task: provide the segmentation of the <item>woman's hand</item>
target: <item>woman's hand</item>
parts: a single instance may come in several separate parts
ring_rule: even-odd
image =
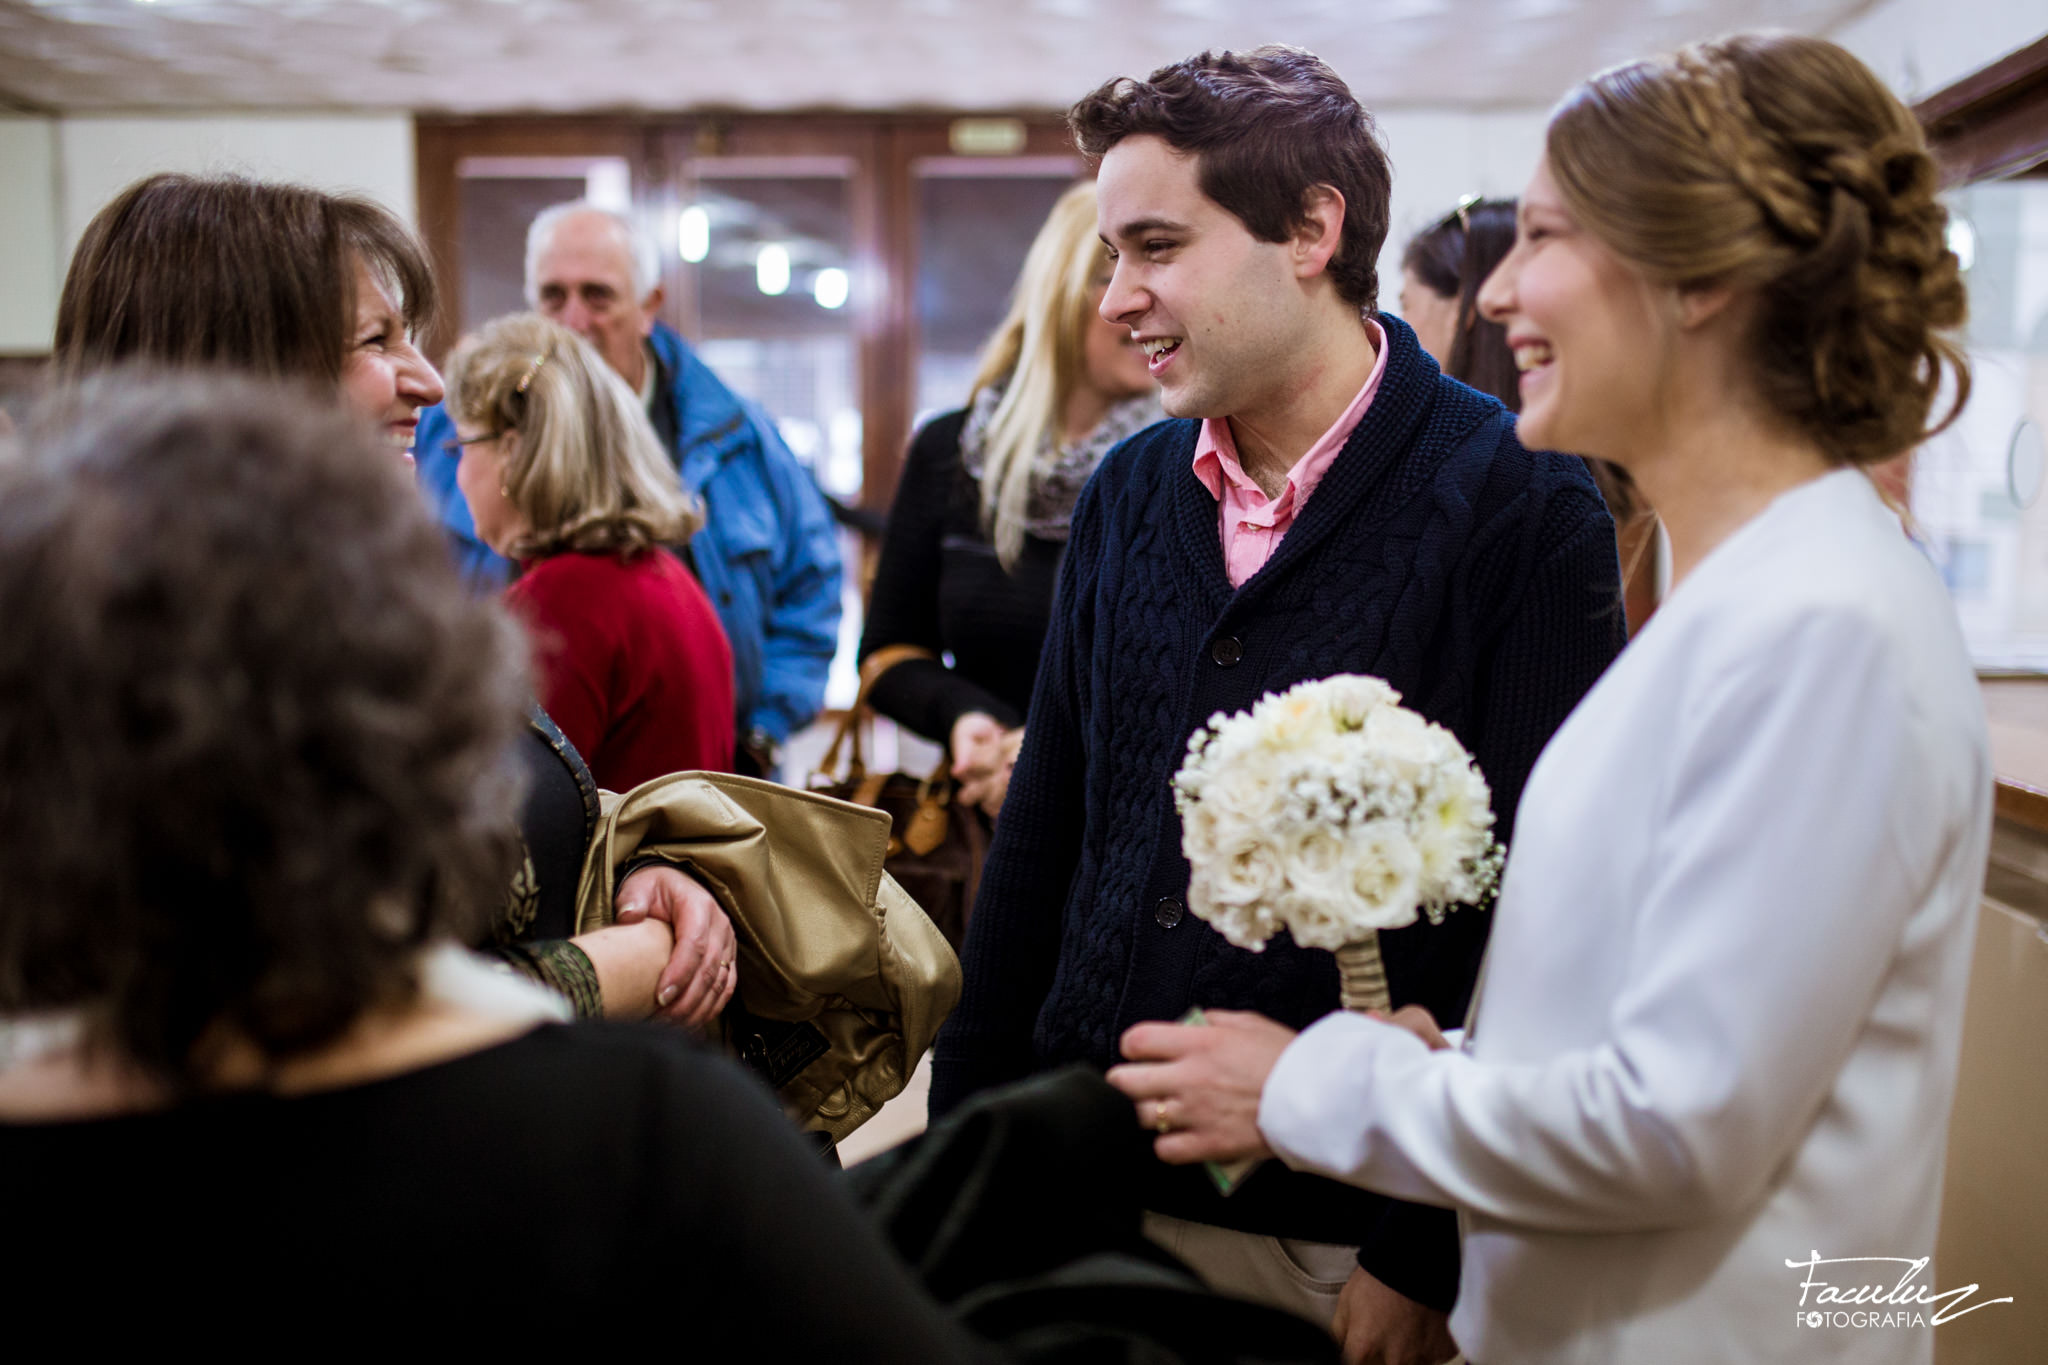
[[[1297,1033],[1254,1012],[1206,1011],[1206,1025],[1138,1024],[1122,1035],[1121,1052],[1130,1061],[1109,1069],[1107,1080],[1135,1101],[1139,1124],[1159,1134],[1154,1147],[1160,1159],[1171,1164],[1269,1157],[1273,1154],[1257,1124],[1259,1101],[1267,1078]]]
[[[730,1000],[736,985],[736,940],[730,920],[707,889],[674,866],[654,865],[637,870],[620,886],[615,902],[617,923],[628,924],[652,918],[668,925],[674,934],[674,947],[655,987],[655,1014],[679,1023],[698,1027],[714,1019]]]
[[[1432,1051],[1449,1049],[1451,1045],[1428,1010],[1418,1005],[1405,1005],[1390,1015],[1375,1011],[1370,1011],[1370,1017],[1403,1029],[1417,1037]]]
[[[997,720],[983,712],[970,712],[961,716],[953,726],[950,742],[952,775],[958,784],[957,799],[964,804],[978,806],[993,818],[998,814],[1006,796],[1009,778],[1022,742],[1023,728],[1005,729]]]

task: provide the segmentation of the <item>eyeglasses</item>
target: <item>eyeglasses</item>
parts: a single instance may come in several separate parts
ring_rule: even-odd
[[[1452,210],[1446,214],[1439,224],[1439,228],[1447,228],[1454,223],[1462,230],[1469,231],[1469,216],[1471,209],[1479,204],[1484,196],[1478,193],[1468,193],[1461,196]]]
[[[516,429],[509,427],[465,439],[459,436],[447,438],[442,442],[443,452],[459,458],[464,447],[492,442],[512,433]]]

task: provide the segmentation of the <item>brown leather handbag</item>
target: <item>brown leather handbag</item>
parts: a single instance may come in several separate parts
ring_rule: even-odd
[[[892,822],[885,869],[920,906],[957,952],[961,949],[989,837],[989,823],[981,810],[956,803],[949,754],[926,776],[905,772],[869,773],[864,759],[863,736],[875,717],[868,699],[874,684],[893,667],[912,659],[936,657],[928,650],[908,644],[880,648],[863,663],[856,702],[844,715],[831,744],[808,784],[812,790],[885,812]]]

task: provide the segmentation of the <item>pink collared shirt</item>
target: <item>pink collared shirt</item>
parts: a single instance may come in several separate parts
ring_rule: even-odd
[[[1210,418],[1203,421],[1193,459],[1193,473],[1219,502],[1220,535],[1226,572],[1233,587],[1240,587],[1264,566],[1364,416],[1376,394],[1386,366],[1389,343],[1377,321],[1366,321],[1377,356],[1366,382],[1344,412],[1290,470],[1279,494],[1270,500],[1243,470],[1227,420]]]

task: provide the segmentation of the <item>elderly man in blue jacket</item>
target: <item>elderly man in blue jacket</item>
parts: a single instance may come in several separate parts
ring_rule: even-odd
[[[653,252],[622,215],[578,201],[551,207],[537,216],[528,233],[525,269],[526,297],[539,311],[579,333],[641,396],[654,429],[675,461],[684,486],[704,500],[708,520],[689,545],[687,559],[715,605],[733,649],[740,762],[772,776],[781,745],[818,712],[836,645],[840,612],[840,562],[833,523],[821,493],[762,412],[728,390],[676,332],[655,320],[662,296]],[[416,442],[418,478],[449,532],[467,576],[480,587],[504,584],[510,565],[479,541],[467,506],[457,488],[453,422],[441,406],[423,412]]]

